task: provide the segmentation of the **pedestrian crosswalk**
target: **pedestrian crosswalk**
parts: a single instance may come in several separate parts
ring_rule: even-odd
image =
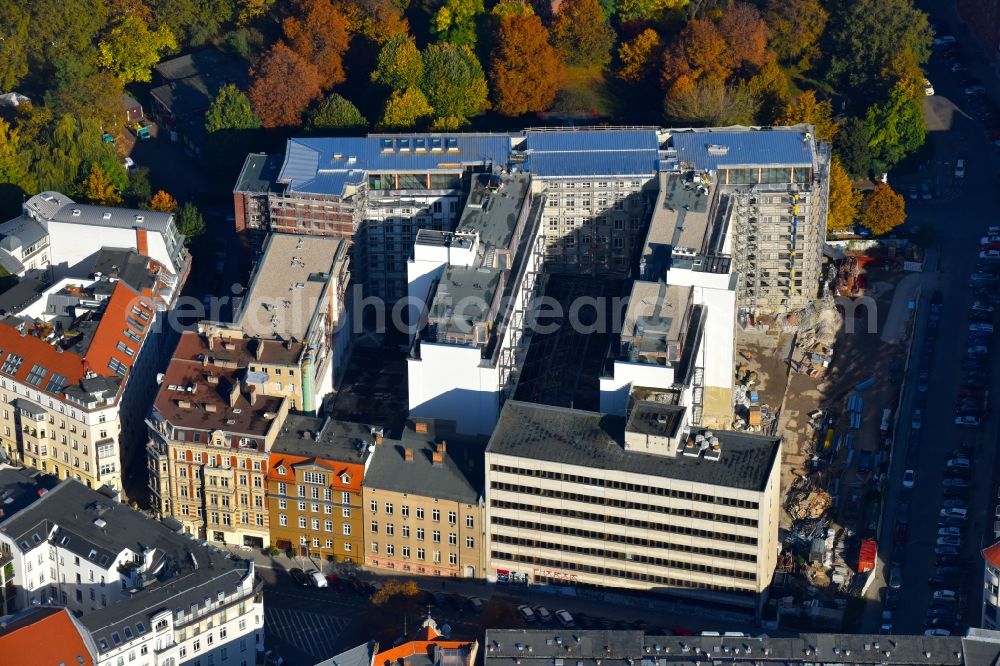
[[[315,657],[319,661],[333,656],[336,652],[334,648],[341,633],[351,622],[352,618],[326,615],[265,605],[265,630],[268,635],[276,636],[301,651]]]

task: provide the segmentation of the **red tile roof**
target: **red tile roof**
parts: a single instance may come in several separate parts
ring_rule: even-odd
[[[23,332],[6,322],[0,320],[0,364],[12,353],[24,359],[12,377],[24,384],[36,363],[48,371],[37,387],[39,391],[46,392],[61,398],[61,392],[47,391],[47,385],[54,374],[62,375],[68,379],[66,385],[76,384],[83,378],[88,369],[101,376],[110,377],[119,376],[109,366],[112,357],[130,369],[141,345],[129,339],[125,333],[127,329],[142,338],[146,335],[155,313],[145,299],[122,282],[118,282],[101,315],[92,340],[85,350],[81,350],[82,356],[71,347],[65,351],[43,339],[45,331],[39,328]],[[116,349],[120,341],[137,353],[131,357]],[[134,306],[149,317],[146,321],[132,312]]]
[[[0,664],[22,664],[26,663],[52,665],[63,664],[77,666],[93,666],[94,661],[85,641],[76,624],[65,608],[46,607],[38,609],[10,622],[6,627],[0,630]]]
[[[998,542],[982,550],[982,556],[987,563],[996,568],[1000,569],[1000,542]]]

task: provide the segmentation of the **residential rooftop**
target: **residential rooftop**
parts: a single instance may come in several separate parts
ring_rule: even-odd
[[[480,442],[461,438],[454,432],[454,426],[428,420],[412,419],[407,422],[399,439],[386,438],[377,446],[365,478],[365,486],[373,489],[417,495],[471,504],[479,501],[482,496],[480,478],[482,462]],[[437,445],[445,443],[441,463],[435,463],[434,456]],[[406,449],[412,451],[412,458],[407,460]]]
[[[561,630],[553,629],[506,630],[487,629],[485,643],[485,666],[507,666],[518,663],[528,666],[575,661],[590,666],[598,662],[611,666],[666,666],[674,664],[681,666],[714,663],[753,663],[780,666],[862,665],[909,666],[993,666],[1000,655],[1000,633],[972,628],[966,636],[936,637],[905,635],[829,634],[804,633],[794,637],[753,637],[741,633],[719,636],[665,636],[645,635],[640,631]]]
[[[815,162],[814,139],[810,137],[811,127],[806,124],[786,127],[752,128],[743,127],[671,130],[670,143],[672,150],[668,150],[670,166],[681,169],[714,170],[765,166],[772,167],[811,167]]]
[[[177,609],[190,619],[189,612],[208,610],[240,590],[248,576],[253,577],[253,563],[237,559],[189,538],[131,508],[87,487],[72,479],[66,479],[30,506],[0,524],[0,530],[27,552],[46,541],[105,568],[143,554],[151,554],[152,560],[143,574],[131,583],[136,583],[128,597],[83,615],[79,621],[91,635],[100,653],[117,649],[123,636],[139,636],[153,630],[152,617],[165,610],[172,613]],[[176,624],[183,626],[186,622],[177,619]],[[112,585],[121,585],[116,581],[108,581]]]
[[[594,469],[614,470],[639,475],[758,492],[763,490],[777,460],[780,442],[777,438],[731,431],[712,431],[721,443],[721,458],[717,460],[682,455],[666,456],[627,451],[624,447],[625,418],[600,413],[508,400],[505,405],[487,448],[488,453],[518,457]]]
[[[636,280],[632,286],[621,333],[624,351],[632,362],[647,362],[662,365],[669,365],[679,361],[683,350],[688,342],[684,338],[691,315],[693,287],[670,285],[661,282],[651,282]]]
[[[173,233],[172,224],[174,217],[172,213],[149,210],[132,209],[107,206],[99,206],[77,203],[65,195],[55,192],[43,192],[30,198],[24,205],[26,209],[35,213],[44,221],[112,228],[131,229],[140,228],[165,234]]]
[[[155,71],[165,83],[152,89],[149,94],[178,118],[206,111],[222,87],[228,84],[234,84],[241,89],[245,88],[249,78],[249,63],[241,58],[232,56],[212,47],[208,47],[161,62],[154,67]]]
[[[347,262],[348,244],[342,239],[331,237],[309,237],[298,235],[273,233],[268,236],[263,254],[233,323],[249,336],[272,339],[299,341],[306,340],[318,313],[324,293],[331,281],[338,278]]]
[[[262,193],[278,191],[276,184],[277,178],[282,166],[283,156],[278,154],[252,153],[248,155],[234,188],[234,192],[251,193]]]
[[[47,289],[45,283],[35,278],[24,278],[7,290],[0,294],[0,315],[15,314],[39,300]]]
[[[104,247],[98,252],[90,272],[96,277],[103,276],[113,280],[119,280],[130,286],[134,290],[141,293],[146,293],[156,285],[156,278],[153,266],[158,264],[146,256],[139,254],[135,248],[122,248]]]
[[[237,340],[219,340],[201,335],[194,331],[185,331],[181,335],[161,382],[154,404],[153,421],[166,421],[174,428],[208,431],[218,430],[235,435],[229,445],[236,447],[236,436],[245,436],[253,441],[240,443],[241,448],[254,448],[262,453],[265,449],[263,440],[271,432],[284,405],[284,399],[260,394],[256,385],[268,379],[265,373],[248,373],[247,367],[254,357],[251,344],[267,344],[263,341]],[[267,347],[281,347],[280,343],[273,343]]]
[[[453,134],[387,134],[358,137],[293,138],[288,140],[283,164],[277,180],[291,191],[346,197],[348,186],[359,186],[366,182],[368,173],[461,173],[466,165],[480,165],[499,168],[507,165],[511,147],[511,136],[504,134],[457,133]]]
[[[48,231],[43,221],[36,220],[26,215],[21,215],[0,225],[0,249],[9,252],[25,249],[48,237]]]
[[[0,664],[24,664],[30,658],[31,663],[78,666],[93,666],[95,647],[80,623],[64,606],[29,607],[16,615],[5,617],[0,625]]]
[[[598,175],[651,177],[658,171],[660,162],[659,130],[653,127],[627,129],[615,128],[530,129],[522,132],[523,143],[518,142],[515,146],[523,157],[525,170],[542,177],[557,178],[575,178]]]
[[[286,419],[271,448],[271,454],[284,454],[300,457],[363,464],[371,453],[370,448],[376,446],[378,429],[362,424],[297,414],[289,414]]]
[[[630,432],[659,437],[675,438],[679,434],[687,408],[682,405],[643,400],[634,402],[629,409],[625,430]]]

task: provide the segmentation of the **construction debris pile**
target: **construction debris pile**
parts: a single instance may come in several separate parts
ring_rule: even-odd
[[[793,521],[792,533],[804,541],[811,541],[816,522],[824,516],[832,505],[832,498],[828,492],[816,486],[810,478],[805,476],[799,476],[793,483],[786,494],[785,501],[785,509]]]
[[[835,292],[837,296],[850,297],[860,295],[864,290],[864,279],[861,275],[863,263],[860,256],[847,256],[839,264],[837,276],[835,283]]]
[[[792,370],[817,378],[822,377],[830,366],[837,335],[843,324],[843,319],[831,297],[814,302],[799,312],[788,315],[787,323],[796,325],[798,332],[791,360]]]
[[[770,409],[769,405],[760,403],[759,396],[755,388],[758,382],[758,374],[743,363],[736,366],[736,377],[734,392],[734,410],[736,415],[733,424],[733,429],[773,434],[777,423],[777,414]]]

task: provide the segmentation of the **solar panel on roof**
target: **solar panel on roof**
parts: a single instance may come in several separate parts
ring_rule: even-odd
[[[427,144],[425,138],[414,138],[414,149],[417,151],[421,151],[426,150]]]
[[[391,151],[393,148],[393,140],[390,138],[384,138],[380,140],[380,142],[382,151]]]
[[[410,140],[407,138],[398,138],[396,141],[396,146],[397,150],[404,151],[408,151],[410,147]]]
[[[432,150],[442,150],[443,142],[441,138],[433,137],[430,140],[430,145]]]
[[[49,378],[45,388],[46,391],[52,393],[57,393],[63,390],[69,382],[67,377],[57,373],[53,373]]]
[[[448,150],[458,150],[458,138],[446,138],[446,146]]]

